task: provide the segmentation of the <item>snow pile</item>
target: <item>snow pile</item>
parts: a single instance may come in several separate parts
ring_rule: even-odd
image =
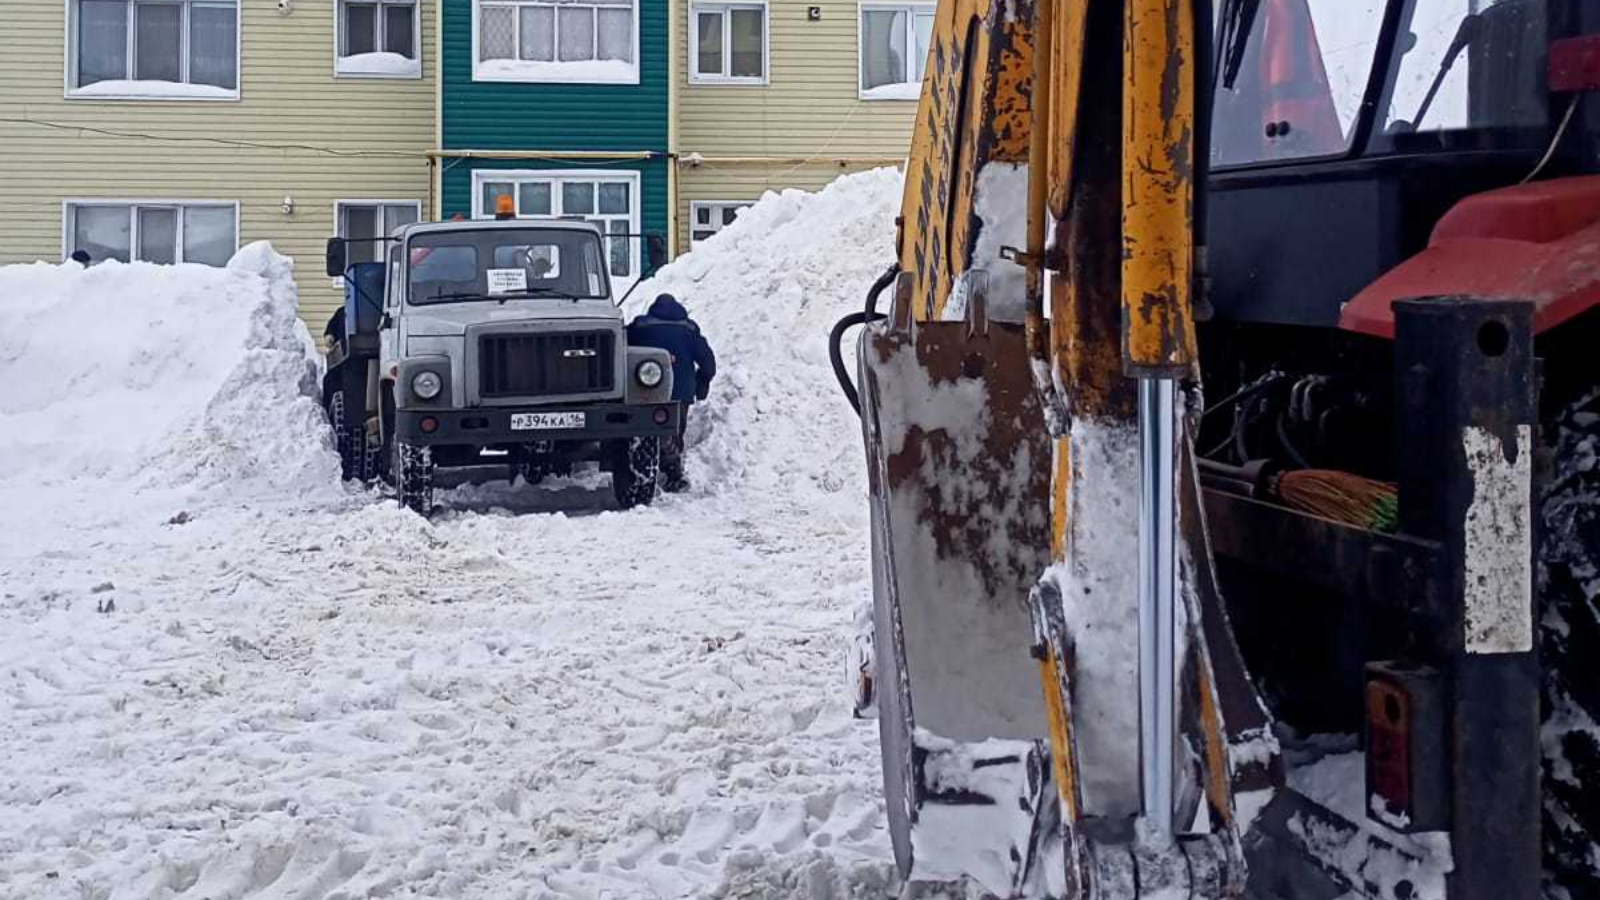
[[[421,75],[421,66],[418,60],[394,52],[372,52],[339,57],[336,63],[336,74],[397,77],[415,77]]]
[[[883,168],[842,177],[817,194],[795,190],[767,194],[729,225],[641,285],[630,302],[630,315],[642,312],[659,293],[673,293],[689,310],[718,355],[718,372],[709,400],[694,407],[687,439],[691,449],[690,476],[716,490],[738,485],[834,495],[848,490],[849,503],[858,507],[865,490],[858,423],[836,384],[828,360],[827,335],[841,316],[862,307],[867,289],[894,259],[894,220],[900,205],[903,178],[895,168]],[[846,345],[846,359],[853,359],[853,345]]]
[[[337,463],[317,399],[317,355],[309,336],[297,317],[291,262],[263,243],[244,247],[227,268],[108,263],[86,269],[72,263],[0,267],[0,382],[10,386],[0,397],[0,479],[50,485],[130,482],[141,488],[225,485],[230,497],[255,488],[267,494],[300,493],[338,483]]]

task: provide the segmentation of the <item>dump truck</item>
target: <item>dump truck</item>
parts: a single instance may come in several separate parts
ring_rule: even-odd
[[[611,473],[615,501],[624,508],[647,504],[656,496],[660,438],[675,434],[682,412],[672,400],[671,360],[664,349],[630,346],[620,309],[612,292],[607,241],[644,240],[654,265],[659,265],[663,243],[654,236],[605,234],[586,221],[514,219],[507,214],[495,219],[408,224],[380,241],[376,261],[350,262],[349,239],[329,239],[326,272],[345,283],[345,304],[330,317],[325,333],[328,351],[322,395],[346,479],[387,480],[402,506],[427,514],[433,507],[435,470],[448,467],[505,466],[510,476],[533,482],[594,460]]]
[[[896,258],[832,335],[836,373],[861,419],[870,489],[873,613],[857,669],[858,705],[876,710],[893,854],[908,880],[967,879],[998,898],[1600,898],[1600,456],[1600,312],[1600,5],[1584,0],[940,0],[908,167]]]

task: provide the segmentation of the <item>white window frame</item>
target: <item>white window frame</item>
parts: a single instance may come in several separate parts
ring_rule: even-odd
[[[244,0],[164,0],[183,6],[180,30],[180,66],[186,78],[189,64],[189,8],[193,5],[233,5],[235,12],[235,50],[234,89],[226,96],[213,95],[212,91],[228,91],[212,85],[192,85],[204,89],[206,93],[193,95],[141,92],[115,93],[86,93],[76,83],[79,58],[77,37],[79,0],[63,0],[65,29],[63,37],[64,47],[63,97],[72,100],[97,101],[157,100],[167,102],[237,102],[242,97],[242,61],[243,51],[242,32]],[[128,11],[126,40],[127,80],[133,80],[135,60],[135,0],[128,0]],[[167,84],[191,86],[186,80]]]
[[[746,209],[754,205],[755,200],[694,200],[690,202],[689,217],[689,240],[691,247],[696,243],[695,231],[702,230],[697,221],[697,213],[702,209],[712,210],[714,223],[713,235],[726,227],[722,222],[720,213],[730,207],[736,207],[740,209]]]
[[[344,227],[344,212],[347,207],[378,207],[380,218],[383,214],[383,207],[411,207],[416,211],[416,222],[422,222],[422,201],[413,199],[341,199],[334,202],[333,234],[337,237],[344,238],[348,237]],[[387,260],[387,252],[378,252],[378,261]],[[342,279],[334,279],[336,287],[342,283]]]
[[[413,80],[421,79],[423,75],[422,0],[409,0],[413,10],[413,71],[406,73],[388,73],[368,72],[346,68],[343,61],[351,57],[344,54],[344,7],[351,2],[368,3],[379,6],[377,47],[382,48],[386,19],[383,15],[383,7],[409,5],[405,0],[334,0],[333,8],[334,20],[334,50],[335,76],[339,78],[364,79],[390,79]]]
[[[856,48],[858,65],[856,81],[859,99],[866,102],[915,102],[921,99],[921,80],[903,82],[899,84],[916,84],[915,92],[909,92],[904,96],[871,96],[868,90],[878,90],[889,85],[871,89],[864,88],[865,62],[863,48],[864,16],[868,11],[908,12],[906,38],[908,50],[915,47],[915,18],[917,13],[937,12],[937,4],[918,2],[859,2],[857,18]],[[913,62],[908,51],[907,66]]]
[[[695,84],[742,85],[766,85],[770,83],[771,60],[770,43],[770,11],[766,0],[739,1],[741,2],[691,2],[689,12],[689,82]],[[760,77],[730,75],[732,65],[731,12],[735,10],[760,10],[762,26],[762,73]],[[699,18],[703,13],[720,13],[722,21],[722,56],[720,72],[704,73],[699,70]]]
[[[483,5],[520,7],[529,6],[557,6],[562,4],[549,0],[472,0],[471,30],[472,80],[478,82],[608,84],[629,84],[636,85],[640,83],[640,21],[642,0],[631,0],[632,15],[632,55],[631,75],[621,78],[602,78],[578,76],[560,72],[560,63],[544,63],[550,70],[540,75],[502,75],[486,74],[482,68],[485,61],[481,58],[480,38],[481,32],[481,10]],[[513,15],[514,45],[520,58],[520,38],[521,16],[518,12]],[[579,5],[607,5],[580,2]]]
[[[618,296],[642,278],[643,257],[640,234],[642,230],[642,173],[630,170],[579,169],[528,170],[524,169],[475,169],[472,178],[472,219],[491,219],[495,211],[483,209],[483,186],[485,182],[509,182],[515,185],[529,181],[552,181],[551,196],[552,216],[518,216],[530,220],[549,219],[564,220],[559,211],[561,193],[558,182],[571,181],[590,182],[627,181],[630,185],[629,233],[636,236],[628,238],[630,275],[620,277],[610,273],[610,238],[603,239],[607,269],[614,296]],[[514,188],[512,195],[520,205],[520,191]],[[596,213],[594,217],[617,215]]]
[[[66,260],[75,249],[73,245],[74,207],[121,206],[128,207],[130,219],[129,250],[130,262],[138,262],[139,232],[139,217],[137,213],[140,208],[176,208],[178,212],[175,235],[175,258],[177,263],[183,263],[184,231],[183,209],[189,207],[231,208],[233,215],[234,244],[233,253],[237,253],[240,245],[240,206],[239,201],[195,199],[172,200],[168,199],[86,198],[70,198],[62,201],[61,228],[62,259]]]

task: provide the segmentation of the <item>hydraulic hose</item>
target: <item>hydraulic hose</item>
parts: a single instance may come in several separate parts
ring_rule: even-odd
[[[868,291],[864,309],[844,316],[833,327],[829,336],[829,358],[833,371],[843,393],[859,417],[861,411],[859,393],[844,362],[842,347],[843,335],[852,327],[885,318],[877,309],[877,301],[882,292],[897,279],[900,270],[897,264],[889,267],[874,283]]]

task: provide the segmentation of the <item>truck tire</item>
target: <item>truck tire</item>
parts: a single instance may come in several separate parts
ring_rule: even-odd
[[[1600,558],[1600,390],[1593,390],[1574,402],[1558,404],[1554,419],[1545,421],[1546,445],[1554,452],[1543,494],[1538,500],[1539,560],[1544,573],[1539,592],[1540,651],[1544,670],[1543,748],[1544,860],[1547,889],[1562,887],[1571,898],[1600,897],[1600,724],[1600,578],[1595,577]]]
[[[433,500],[434,465],[430,447],[407,444],[397,440],[390,442],[393,450],[390,469],[399,505],[425,516],[431,512]]]
[[[347,481],[361,478],[365,454],[365,428],[353,428],[349,421],[345,391],[336,388],[325,393],[325,410],[334,438],[336,451],[340,461],[342,479]]]
[[[654,437],[643,437],[615,441],[610,445],[613,491],[619,507],[627,509],[650,504],[656,496],[660,454],[659,440]]]

